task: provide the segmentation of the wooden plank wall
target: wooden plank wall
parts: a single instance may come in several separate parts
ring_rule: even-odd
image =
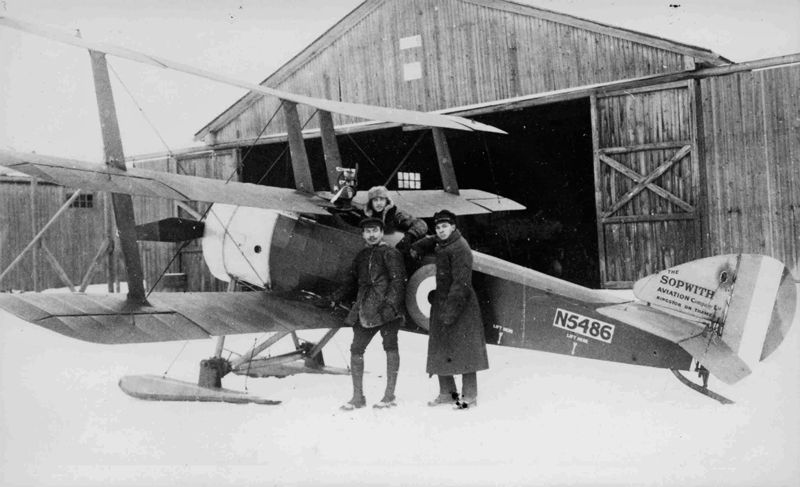
[[[684,81],[678,86],[651,87],[597,98],[596,121],[596,158],[602,155],[646,178],[687,145],[691,151],[654,180],[654,184],[688,204],[692,209],[684,208],[646,188],[611,215],[602,217],[637,184],[632,179],[596,159],[596,189],[598,212],[599,238],[603,246],[600,250],[602,276],[605,287],[629,287],[635,280],[663,269],[697,258],[699,254],[696,205],[699,193],[698,162],[692,139],[693,126],[690,91]]]
[[[269,85],[293,92],[348,101],[428,111],[589,84],[680,70],[684,69],[684,55],[674,52],[522,14],[454,0],[405,0],[401,2],[384,2],[328,46],[313,54],[293,73],[277,73]],[[217,133],[216,142],[221,143],[256,137],[273,114],[279,112],[265,134],[286,133],[286,125],[277,100],[271,97],[261,97]],[[403,64],[421,62],[422,79],[407,81],[403,77]],[[310,108],[299,106],[301,123],[309,119],[308,129],[319,126]],[[400,50],[400,38],[421,36],[421,46]],[[352,118],[334,115],[335,125],[357,121]]]
[[[238,162],[238,151],[231,150],[211,153],[207,152],[183,155],[176,158],[165,158],[135,163],[135,167],[146,169],[218,179],[226,179],[239,180],[237,168]],[[189,242],[180,252],[180,256],[169,266],[167,272],[181,272],[187,274],[187,290],[200,292],[207,291],[225,291],[227,284],[214,278],[208,270],[203,259],[200,240]],[[140,242],[145,278],[149,286],[152,286],[181,247],[181,244],[157,242]],[[192,218],[188,213],[178,207],[174,201],[156,198],[135,197],[134,201],[137,223],[144,223],[175,216],[186,218]],[[201,215],[208,208],[208,204],[189,202],[188,205]]]
[[[790,65],[785,67],[706,78],[700,82],[702,104],[704,151],[707,185],[707,211],[703,222],[708,254],[750,252],[770,255],[784,262],[793,272],[796,278],[800,277],[800,65]]]
[[[32,214],[30,199],[30,184],[27,178],[4,179],[0,180],[0,266],[3,271],[32,240],[36,232],[44,226],[75,190],[41,182],[36,186],[36,215]],[[103,203],[100,193],[83,192],[94,196],[93,208],[68,208],[45,234],[43,240],[48,249],[52,252],[74,285],[78,286],[103,240]],[[11,290],[35,290],[33,279],[33,255],[29,252],[24,258],[0,283],[0,291]],[[65,287],[42,251],[39,251],[38,259],[39,281],[39,289]],[[99,268],[91,283],[105,282],[105,273]],[[32,223],[37,227],[35,233]]]

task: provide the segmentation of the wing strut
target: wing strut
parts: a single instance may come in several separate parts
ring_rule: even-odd
[[[314,189],[312,179],[307,153],[302,133],[302,126],[299,117],[296,103],[284,100],[283,107],[287,124],[288,138],[290,150],[290,155],[295,182],[295,186],[297,190],[308,193],[313,193]]]
[[[89,50],[93,74],[104,148],[104,156],[107,165],[116,169],[126,171],[125,160],[105,54],[93,50]],[[137,241],[132,199],[130,195],[113,193],[112,197],[115,220],[118,231],[127,274],[128,290],[128,299],[140,302],[146,302],[143,278],[143,271]]]
[[[432,129],[434,141],[443,188],[445,192],[456,195],[460,194],[451,156],[445,134],[443,129],[435,127]]]

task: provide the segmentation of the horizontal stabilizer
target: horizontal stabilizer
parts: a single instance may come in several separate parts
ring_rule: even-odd
[[[136,226],[137,240],[144,241],[173,242],[181,242],[195,239],[203,237],[205,224],[199,221],[179,218],[168,218],[161,220]]]
[[[623,303],[596,309],[602,314],[671,341],[679,345],[701,363],[715,376],[724,382],[730,384],[737,382],[751,373],[750,369],[715,332],[709,331],[702,325],[639,303]]]
[[[732,254],[706,258],[679,265],[642,279],[635,283],[634,290],[636,297],[653,307],[684,316],[689,320],[707,325],[721,333],[721,339],[737,356],[752,368],[776,349],[788,332],[795,318],[797,310],[797,287],[789,271],[781,262],[766,256],[751,254]]]
[[[0,308],[28,322],[76,339],[106,344],[159,342],[176,340],[203,339],[213,336],[268,332],[287,330],[331,328],[340,326],[343,318],[338,310],[319,309],[309,302],[285,298],[272,293],[254,292],[241,292],[235,293],[218,292],[214,293],[150,293],[148,303],[140,304],[128,301],[124,295],[93,295],[76,293],[58,294],[25,293],[21,294],[0,293]]]

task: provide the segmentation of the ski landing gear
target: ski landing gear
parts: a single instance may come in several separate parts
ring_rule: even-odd
[[[138,399],[164,401],[184,401],[250,403],[266,405],[275,405],[281,402],[258,397],[242,392],[222,388],[221,379],[230,372],[253,377],[282,377],[303,372],[338,374],[348,374],[345,369],[334,368],[325,366],[321,351],[339,329],[335,328],[328,331],[317,344],[301,341],[293,331],[278,332],[237,359],[230,361],[221,356],[225,337],[219,337],[216,352],[214,357],[201,361],[199,375],[197,384],[153,375],[125,376],[119,382],[119,387],[127,394]],[[255,358],[258,354],[269,348],[282,338],[292,333],[296,348],[294,352],[267,358]]]

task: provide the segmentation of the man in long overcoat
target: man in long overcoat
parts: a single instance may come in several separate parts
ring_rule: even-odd
[[[466,408],[477,404],[477,371],[488,369],[488,360],[483,326],[478,301],[471,282],[473,257],[471,249],[456,227],[456,217],[451,211],[441,210],[434,215],[436,235],[419,240],[412,247],[412,255],[422,255],[434,250],[436,266],[436,288],[431,310],[427,363],[427,373],[438,375],[440,391],[437,397],[427,404],[431,406],[455,403],[456,408]],[[459,401],[454,375],[462,375],[462,396]]]
[[[366,402],[363,392],[364,352],[376,333],[380,332],[387,358],[387,382],[384,398],[374,406],[380,408],[395,407],[395,389],[399,367],[398,332],[404,319],[403,308],[406,278],[405,269],[400,252],[383,241],[383,221],[375,218],[367,218],[361,221],[362,235],[366,246],[356,255],[345,281],[332,296],[333,305],[349,295],[357,288],[357,296],[344,323],[353,327],[353,341],[351,345],[351,373],[353,385],[353,395],[351,400],[343,405],[341,409],[348,410],[364,407]]]

